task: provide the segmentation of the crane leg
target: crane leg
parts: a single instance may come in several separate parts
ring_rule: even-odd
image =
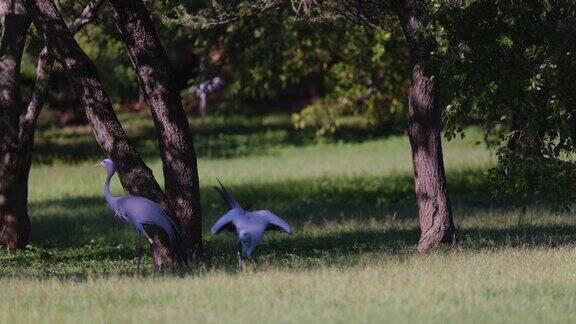
[[[153,241],[145,231],[144,230],[144,235],[152,246],[153,242]]]
[[[155,244],[153,240],[150,237],[144,230],[143,233],[145,237],[146,237],[151,247],[152,254],[153,258],[153,264],[155,272],[157,269],[158,271],[157,265],[156,267],[155,256]]]
[[[137,272],[140,273],[140,268],[141,260],[143,252],[142,249],[141,236],[139,235],[137,240],[136,247],[137,266]]]
[[[241,255],[240,251],[238,251],[238,267],[240,271],[244,271],[245,267],[244,260]]]

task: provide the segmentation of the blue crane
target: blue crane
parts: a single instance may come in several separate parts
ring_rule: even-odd
[[[187,265],[187,259],[186,250],[177,227],[160,206],[152,200],[142,197],[127,195],[116,197],[111,195],[110,190],[110,181],[116,170],[112,159],[105,159],[95,166],[106,168],[107,174],[104,189],[104,196],[108,205],[113,212],[115,217],[122,221],[130,223],[136,230],[138,237],[136,246],[137,264],[137,271],[139,271],[141,262],[142,252],[141,236],[145,236],[152,246],[153,241],[145,231],[144,225],[152,225],[161,228],[168,236],[171,250],[176,253],[181,262]]]
[[[251,257],[253,250],[261,241],[266,230],[274,230],[289,234],[293,233],[292,227],[285,221],[271,212],[267,210],[250,211],[240,205],[236,199],[229,194],[224,186],[219,182],[220,188],[214,187],[228,206],[230,210],[215,222],[211,229],[213,235],[219,234],[224,229],[234,232],[238,251],[238,260],[240,269],[244,269],[244,260]]]

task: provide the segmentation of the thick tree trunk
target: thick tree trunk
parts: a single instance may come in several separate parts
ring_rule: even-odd
[[[25,0],[26,8],[36,28],[42,36],[50,52],[60,64],[75,91],[81,98],[82,103],[96,139],[103,150],[116,164],[119,176],[124,188],[133,195],[144,196],[157,202],[171,214],[170,205],[153,176],[152,172],[145,164],[130,143],[126,134],[118,120],[110,102],[98,77],[94,65],[79,46],[68,29],[52,0],[35,1]],[[176,259],[169,250],[166,239],[157,231],[153,236],[154,241],[153,248],[155,252],[155,262],[158,266],[173,264]]]
[[[156,32],[149,13],[141,0],[111,0],[112,10],[117,28],[130,55],[131,60],[137,73],[140,86],[151,109],[157,132],[163,163],[163,170],[165,178],[165,190],[174,212],[192,259],[202,255],[202,221],[197,166],[192,133],[182,106],[179,90],[174,79],[175,74]]]
[[[434,77],[426,74],[430,58],[430,48],[421,33],[425,27],[422,21],[425,10],[424,5],[418,0],[400,0],[398,7],[398,12],[410,51],[412,74],[409,101],[409,127],[408,132],[412,149],[412,154],[415,177],[415,188],[419,209],[419,219],[421,231],[420,241],[418,247],[419,251],[426,251],[444,245],[451,245],[456,243],[456,236],[447,189],[441,142],[441,112],[437,105]]]
[[[0,245],[4,245],[9,249],[23,248],[28,243],[30,228],[30,223],[27,211],[27,188],[25,195],[18,177],[18,151],[19,117],[22,110],[20,87],[20,64],[25,42],[26,35],[30,22],[25,14],[17,13],[13,4],[8,1],[0,1],[0,17],[3,23],[3,33],[0,48],[0,134],[0,166]]]
[[[32,96],[26,110],[21,112],[20,116],[17,153],[15,161],[17,168],[15,181],[17,190],[14,191],[21,206],[22,215],[27,215],[28,191],[28,182],[31,166],[34,141],[34,134],[36,123],[43,106],[49,87],[49,81],[53,63],[53,59],[46,47],[39,54],[35,84]],[[74,34],[92,20],[104,1],[102,0],[92,0],[86,7],[80,16],[74,22],[69,29]]]

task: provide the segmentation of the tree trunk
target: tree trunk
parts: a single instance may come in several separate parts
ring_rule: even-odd
[[[50,52],[61,65],[75,92],[81,97],[81,101],[95,137],[105,154],[115,162],[122,185],[132,195],[143,196],[158,202],[168,213],[172,213],[170,205],[153,176],[152,171],[148,168],[130,143],[126,134],[118,120],[111,104],[97,75],[94,64],[81,49],[65,24],[52,0],[41,1],[25,0],[26,8],[36,28],[44,40]],[[154,243],[152,247],[155,253],[155,263],[160,266],[174,263],[175,257],[169,250],[166,238],[157,230],[153,236]]]
[[[16,13],[13,2],[5,1],[0,1],[0,15],[3,25],[3,33],[0,48],[0,154],[0,212],[0,244],[11,250],[24,247],[28,243],[30,228],[30,223],[27,211],[27,194],[23,195],[21,185],[17,176],[18,168],[18,149],[19,117],[22,110],[20,87],[20,64],[24,47],[26,35],[30,22],[26,15],[21,13]]]
[[[36,123],[43,106],[49,87],[49,80],[53,64],[53,60],[46,47],[39,54],[35,84],[32,96],[26,110],[21,112],[20,117],[16,159],[14,159],[16,167],[15,178],[15,191],[16,199],[18,199],[22,216],[28,219],[27,213],[28,197],[28,182],[31,166],[34,141],[34,134]],[[79,18],[76,19],[69,29],[73,34],[78,31],[93,19],[104,0],[92,0],[86,7]],[[29,237],[26,233],[25,237]]]
[[[179,90],[174,79],[175,74],[156,32],[149,13],[141,0],[111,0],[112,10],[117,28],[129,53],[132,62],[137,73],[140,86],[151,109],[157,132],[163,163],[163,169],[165,180],[165,190],[176,217],[177,224],[179,225],[191,259],[202,255],[202,221],[196,157],[193,142],[193,136],[182,105]]]
[[[430,59],[430,41],[425,39],[421,32],[427,27],[422,23],[426,8],[419,0],[401,0],[398,6],[398,12],[405,36],[409,46],[412,71],[411,84],[409,98],[409,126],[408,133],[412,150],[412,155],[415,177],[415,188],[419,209],[419,219],[421,231],[421,235],[418,247],[419,251],[426,251],[444,245],[451,245],[456,243],[456,234],[453,222],[450,203],[447,190],[441,142],[441,112],[437,105],[434,77],[426,74]]]

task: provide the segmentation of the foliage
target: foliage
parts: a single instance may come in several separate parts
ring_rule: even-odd
[[[81,47],[96,65],[98,72],[104,83],[108,94],[115,103],[125,102],[138,97],[138,88],[136,80],[136,76],[123,45],[117,38],[113,30],[110,18],[103,9],[94,23],[89,24],[78,33],[75,38]],[[28,44],[25,50],[22,63],[23,91],[25,95],[31,94],[34,82],[38,54],[44,46],[43,42],[37,34],[36,30],[32,26],[29,30]],[[55,91],[50,91],[49,105],[53,108],[62,105],[69,105],[71,100],[74,96],[70,87],[67,83],[58,65],[56,64],[51,84]],[[65,0],[55,1],[68,24],[78,17],[86,4],[86,0],[81,2]]]
[[[403,125],[405,121],[409,83],[409,67],[405,43],[399,30],[393,32],[377,29],[368,29],[355,25],[338,38],[346,40],[338,43],[341,48],[337,51],[339,55],[337,62],[328,68],[324,75],[324,86],[327,90],[323,97],[316,100],[294,116],[295,123],[298,128],[317,127],[319,135],[335,132],[339,125],[339,117],[352,114],[364,116],[369,124],[380,127],[387,126]]]
[[[435,14],[439,48],[435,58],[441,67],[443,105],[447,107],[444,114],[446,136],[451,139],[472,123],[480,123],[486,131],[486,141],[492,147],[497,149],[499,164],[490,174],[499,190],[508,193],[531,196],[546,194],[557,197],[565,203],[575,196],[576,166],[570,156],[574,149],[576,113],[576,62],[572,57],[576,50],[576,44],[572,41],[576,36],[576,3],[570,0],[554,1],[498,1],[476,0],[450,6],[440,6]]]
[[[495,188],[494,194],[501,196],[512,194],[519,195],[523,200],[530,199],[545,199],[554,201],[553,209],[561,209],[570,206],[574,193],[571,188],[573,188],[576,177],[576,169],[573,161],[563,161],[561,157],[557,158],[546,156],[542,156],[540,152],[525,154],[511,150],[506,147],[503,147],[498,150],[498,165],[490,170],[488,174]]]
[[[363,116],[370,125],[377,126],[397,124],[403,121],[408,83],[406,48],[400,31],[396,28],[393,32],[363,27],[330,14],[331,19],[309,20],[312,4],[293,4],[292,8],[283,2],[255,1],[242,1],[223,4],[217,1],[201,6],[197,4],[182,5],[172,10],[162,8],[166,25],[189,28],[191,33],[201,32],[198,37],[205,38],[209,35],[218,35],[206,45],[206,51],[222,51],[223,60],[217,64],[230,67],[230,80],[226,95],[235,105],[242,99],[253,104],[255,100],[272,100],[277,104],[287,100],[311,100],[300,112],[299,104],[288,108],[297,112],[293,115],[297,128],[317,128],[320,135],[336,131],[341,116],[353,114]],[[299,6],[309,14],[304,17],[293,13]]]
[[[356,114],[365,118],[367,124],[375,126],[389,125],[402,121],[407,83],[405,46],[397,29],[392,33],[364,28],[337,17],[335,13],[317,15],[311,20],[312,13],[319,13],[312,4],[295,2],[259,1],[180,1],[175,5],[172,1],[147,2],[155,20],[157,29],[177,72],[176,78],[183,90],[183,98],[193,107],[197,98],[185,88],[200,83],[201,75],[198,67],[201,56],[206,56],[209,62],[207,77],[222,76],[226,80],[224,89],[215,95],[217,101],[208,109],[213,113],[234,111],[239,112],[268,111],[270,107],[298,114],[302,108],[307,108],[298,118],[296,125],[323,129],[322,124],[337,124],[317,113],[322,110],[328,110],[335,120],[344,115]],[[110,97],[115,104],[128,104],[139,100],[139,91],[133,69],[122,45],[117,38],[111,19],[105,9],[95,22],[77,35],[77,40],[94,62]],[[33,84],[36,57],[42,45],[31,27],[32,38],[24,57],[25,93],[29,93]],[[67,106],[73,96],[61,73],[56,69],[50,106]],[[58,4],[66,20],[71,22],[79,13],[83,4],[66,0],[59,0]],[[294,15],[294,9],[302,15]]]

